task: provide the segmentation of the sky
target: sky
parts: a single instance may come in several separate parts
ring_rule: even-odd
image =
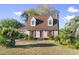
[[[24,10],[26,10],[30,8],[35,8],[39,5],[37,4],[0,4],[0,21],[1,19],[12,18],[17,19],[19,21],[23,23],[23,20],[20,16]],[[63,28],[66,23],[72,18],[76,15],[79,14],[79,4],[50,4],[50,6],[54,6],[57,11],[58,9],[59,13],[59,28]]]

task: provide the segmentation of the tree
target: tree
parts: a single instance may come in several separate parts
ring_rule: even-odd
[[[17,36],[18,31],[16,29],[12,28],[7,28],[3,27],[1,28],[0,29],[0,44],[6,47],[14,47],[15,45],[15,38],[16,40]]]
[[[41,15],[53,15],[54,14],[55,15],[59,13],[59,11],[57,11],[54,7],[47,5],[39,5],[38,7],[34,9],[34,8],[29,9],[24,11],[22,15],[20,15],[26,19],[25,21],[29,20],[28,19],[28,16]]]
[[[16,20],[15,19],[11,19],[7,18],[9,19],[2,19],[0,22],[0,26],[10,28],[8,27],[15,28],[19,28],[22,24]]]
[[[27,21],[28,20],[28,16],[40,15],[39,14],[35,9],[27,9],[29,10],[25,10],[21,16],[26,19],[24,20]]]
[[[69,29],[74,35],[75,36],[77,29],[79,26],[78,27],[79,23],[79,15],[76,15],[74,18],[70,19],[70,21],[66,24],[65,28]]]
[[[56,10],[53,6],[47,5],[39,5],[36,9],[37,13],[38,11],[40,15],[54,15],[59,13],[60,12]]]
[[[61,28],[60,34],[61,36],[64,40],[70,42],[68,43],[72,45],[76,44],[77,40],[76,38],[77,38],[75,34],[77,30],[78,26],[77,26],[79,22],[79,15],[75,16],[74,18],[70,19],[70,20],[65,26],[62,30]]]

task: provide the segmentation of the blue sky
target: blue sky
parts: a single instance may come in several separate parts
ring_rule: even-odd
[[[9,18],[14,18],[21,22],[23,22],[23,21],[20,16],[23,11],[30,8],[35,8],[39,5],[37,4],[0,4],[0,19]],[[60,12],[59,17],[59,22],[60,28],[64,27],[65,23],[69,21],[69,19],[73,18],[76,14],[79,14],[79,5],[77,4],[50,4],[50,6],[54,6],[55,8],[56,9]]]

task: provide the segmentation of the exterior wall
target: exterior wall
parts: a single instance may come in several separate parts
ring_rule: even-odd
[[[33,34],[34,38],[36,38],[36,31],[34,31]]]
[[[36,38],[40,38],[40,31],[36,31]]]
[[[51,31],[51,34],[54,35],[54,31]]]
[[[48,38],[48,34],[50,33],[51,34],[55,36],[57,36],[58,35],[58,31],[42,31],[40,32],[40,31],[27,31],[26,34],[30,35],[33,34],[34,38]],[[42,33],[41,32],[42,32]],[[42,35],[41,35],[42,34]]]
[[[43,38],[48,38],[48,31],[43,31]]]

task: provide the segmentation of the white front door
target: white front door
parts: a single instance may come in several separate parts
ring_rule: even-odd
[[[36,38],[40,38],[40,31],[36,31]]]

